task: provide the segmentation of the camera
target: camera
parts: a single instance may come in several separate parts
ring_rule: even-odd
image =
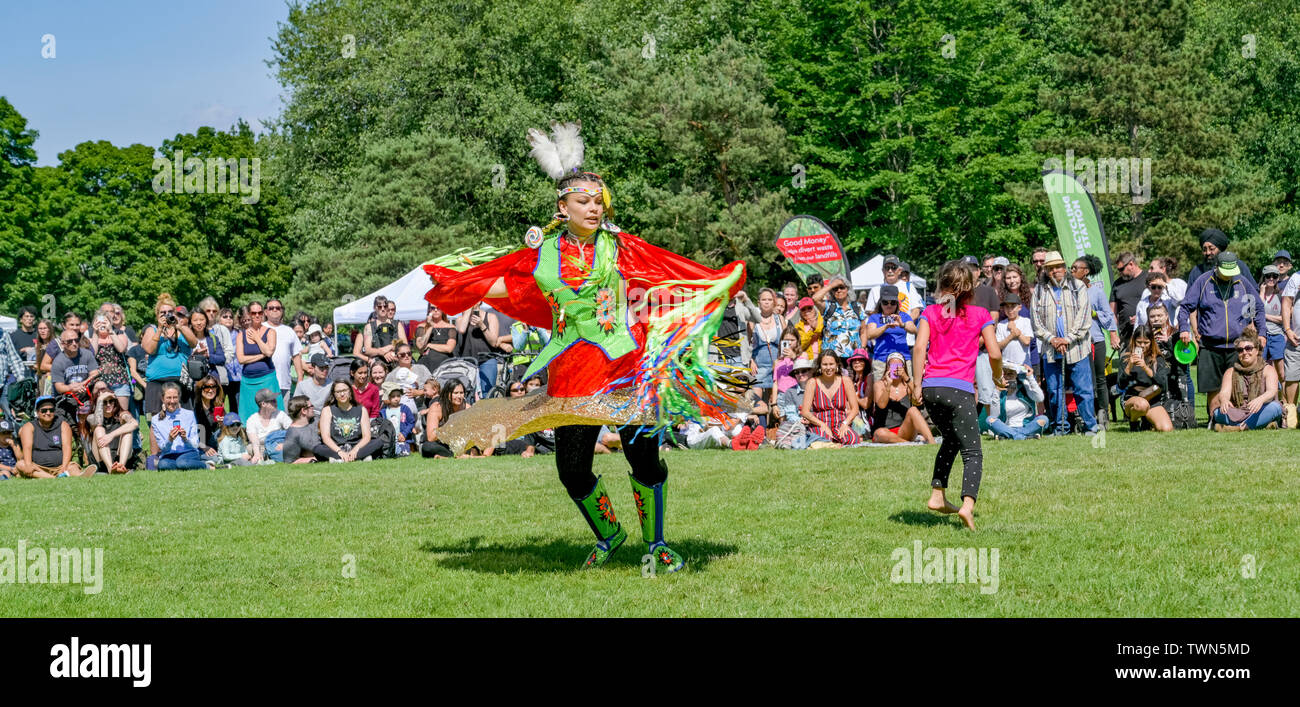
[[[175,314],[170,312],[165,314],[163,318],[163,324],[170,326],[176,326],[178,322],[178,319]]]

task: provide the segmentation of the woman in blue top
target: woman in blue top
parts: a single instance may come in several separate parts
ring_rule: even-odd
[[[148,355],[145,374],[146,381],[145,402],[146,415],[156,415],[162,408],[163,383],[173,382],[179,385],[182,370],[197,340],[187,321],[181,320],[175,313],[176,303],[169,293],[161,293],[155,304],[156,324],[147,326],[141,335],[141,347]],[[189,391],[181,390],[181,405],[187,405],[190,400]]]
[[[197,446],[200,435],[193,411],[180,407],[181,386],[173,381],[162,385],[162,408],[157,414],[150,416],[151,436],[158,451],[157,470],[186,469],[202,469],[207,467]]]
[[[911,350],[907,342],[907,334],[916,334],[916,326],[909,314],[899,310],[899,291],[896,285],[882,285],[876,310],[867,320],[863,338],[867,341],[875,341],[872,359],[873,380],[884,381],[886,376],[886,362],[890,353],[900,353],[906,361],[911,361]]]
[[[242,367],[239,395],[239,411],[258,410],[255,398],[257,392],[264,389],[269,390],[275,394],[278,409],[284,410],[284,402],[281,397],[279,383],[272,359],[277,343],[277,331],[264,325],[265,312],[262,303],[254,301],[247,308],[250,319],[249,326],[240,332],[235,345],[236,356]]]

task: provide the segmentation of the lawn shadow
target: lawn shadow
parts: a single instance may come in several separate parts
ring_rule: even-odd
[[[952,525],[958,528],[964,527],[961,521],[955,514],[945,515],[934,512],[925,512],[913,510],[903,510],[888,517],[889,521],[911,525],[930,526],[941,526]]]
[[[595,542],[565,540],[535,536],[517,543],[486,543],[482,537],[473,537],[447,544],[427,542],[420,546],[421,551],[443,555],[435,560],[444,567],[498,574],[506,572],[555,573],[570,573],[582,571],[582,565]],[[687,559],[686,570],[695,571],[705,569],[713,558],[734,554],[738,549],[733,545],[688,539],[674,542],[670,545]],[[607,562],[606,567],[640,567],[645,553],[644,543],[629,537],[620,550]]]

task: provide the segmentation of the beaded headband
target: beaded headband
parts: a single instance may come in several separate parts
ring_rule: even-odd
[[[599,187],[594,189],[585,187],[568,187],[568,188],[557,190],[557,198],[562,198],[566,195],[572,193],[582,193],[594,198],[598,198],[602,195],[602,191]]]

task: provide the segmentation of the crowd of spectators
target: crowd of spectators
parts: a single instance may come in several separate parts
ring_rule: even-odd
[[[545,384],[545,374],[524,381],[522,374],[550,333],[511,319],[484,302],[454,317],[431,305],[421,321],[398,321],[396,303],[377,296],[369,322],[345,336],[303,311],[288,319],[280,299],[224,308],[211,296],[186,309],[164,292],[155,300],[153,320],[137,331],[126,322],[121,305],[105,303],[86,319],[71,311],[58,320],[39,319],[33,306],[20,309],[18,330],[0,335],[0,478],[124,473],[136,468],[187,469],[281,463],[347,462],[391,456],[451,457],[437,433],[450,416],[489,396],[524,397]],[[1135,429],[1167,430],[1197,426],[1196,392],[1206,394],[1205,422],[1222,431],[1296,425],[1295,402],[1300,383],[1300,278],[1291,277],[1291,255],[1283,250],[1260,269],[1260,286],[1217,229],[1202,233],[1203,262],[1178,279],[1176,259],[1155,257],[1146,270],[1131,252],[1115,258],[1110,290],[1101,281],[1102,262],[1089,255],[1067,264],[1058,253],[1038,248],[1024,267],[999,254],[963,258],[980,280],[972,301],[990,312],[1003,365],[1003,380],[995,384],[985,353],[976,365],[981,428],[993,438],[1020,440],[1051,434],[1094,433],[1120,419]],[[665,445],[745,451],[767,446],[790,449],[935,442],[928,416],[908,395],[917,317],[926,302],[905,261],[887,255],[880,285],[856,290],[841,277],[757,290],[756,302],[740,292],[727,307],[710,359],[731,375],[728,383],[747,403],[728,419],[691,423],[667,431]],[[554,433],[544,430],[470,456],[546,454],[554,450]],[[597,452],[617,452],[621,442],[615,429],[597,435]]]

